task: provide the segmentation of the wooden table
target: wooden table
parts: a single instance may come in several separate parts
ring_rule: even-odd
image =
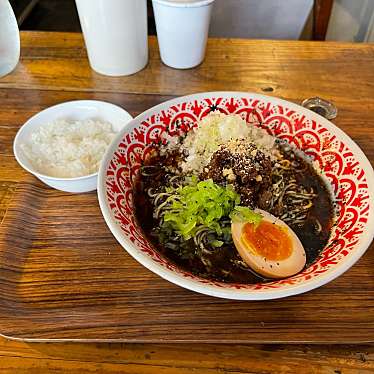
[[[349,134],[363,149],[372,163],[374,159],[374,130],[369,138],[365,129],[374,128],[374,45],[288,41],[260,41],[217,39],[209,40],[206,61],[196,69],[181,71],[166,67],[160,61],[155,37],[150,39],[150,63],[146,69],[131,77],[112,78],[101,76],[89,69],[81,34],[33,33],[22,33],[22,60],[13,73],[0,79],[0,221],[4,217],[18,182],[26,175],[12,156],[12,140],[20,125],[29,117],[47,106],[73,99],[96,99],[109,101],[121,105],[135,115],[155,104],[176,96],[201,91],[225,90],[248,91],[268,94],[299,102],[305,98],[317,95],[335,102],[340,110],[335,123]],[[160,344],[136,344],[26,343],[0,338],[0,372],[33,373],[67,371],[74,373],[91,372],[154,373],[328,373],[374,373],[374,346],[370,345],[266,345]]]

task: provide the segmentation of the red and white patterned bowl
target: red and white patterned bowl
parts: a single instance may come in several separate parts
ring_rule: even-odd
[[[150,270],[167,280],[185,288],[208,295],[233,299],[255,300],[280,298],[305,292],[323,285],[339,276],[351,267],[363,254],[371,243],[374,233],[374,174],[371,164],[360,149],[344,132],[322,117],[298,105],[279,99],[250,93],[232,92],[214,92],[190,95],[165,102],[142,113],[127,125],[116,138],[109,148],[104,158],[99,172],[98,193],[101,210],[110,229],[116,238],[129,254]],[[250,123],[257,122],[271,134],[280,138],[286,139],[312,157],[323,171],[330,183],[336,199],[338,210],[338,218],[329,242],[318,261],[301,273],[288,278],[267,283],[251,284],[229,284],[200,278],[180,269],[160,254],[146,238],[134,216],[132,184],[144,157],[159,141],[161,136],[166,130],[172,135],[178,136],[182,128],[175,126],[176,121],[188,124],[196,123],[213,110],[219,110],[224,113],[238,113]]]

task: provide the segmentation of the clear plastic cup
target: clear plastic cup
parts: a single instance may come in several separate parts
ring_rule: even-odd
[[[198,65],[204,60],[212,8],[214,0],[152,0],[161,58],[164,63],[171,67],[179,69],[186,69],[194,67]]]

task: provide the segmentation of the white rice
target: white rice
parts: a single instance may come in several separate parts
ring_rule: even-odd
[[[115,133],[112,129],[112,125],[108,122],[89,119],[81,121],[67,121],[63,119],[59,119],[51,123],[41,125],[35,132],[31,134],[29,141],[21,145],[22,150],[33,166],[38,172],[53,177],[61,177],[68,178],[84,176],[97,172],[104,153],[114,137]]]
[[[189,132],[181,145],[181,150],[188,155],[186,159],[181,164],[183,172],[200,173],[209,162],[214,152],[218,150],[221,145],[231,140],[242,139],[246,139],[248,142],[253,143],[266,154],[271,156],[274,149],[275,138],[268,134],[265,130],[249,124],[238,115],[228,115],[218,112],[212,112],[198,123],[198,126]],[[173,142],[169,147],[176,148]]]

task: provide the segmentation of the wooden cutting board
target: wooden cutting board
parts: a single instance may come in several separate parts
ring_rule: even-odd
[[[31,176],[18,185],[3,223],[0,240],[0,319],[1,333],[10,337],[31,340],[80,340],[142,342],[220,342],[224,343],[333,342],[368,342],[374,340],[374,251],[370,251],[349,271],[335,281],[319,289],[306,294],[279,300],[257,302],[224,300],[194,293],[167,282],[138,264],[114,239],[102,218],[95,193],[75,195],[52,190]]]

